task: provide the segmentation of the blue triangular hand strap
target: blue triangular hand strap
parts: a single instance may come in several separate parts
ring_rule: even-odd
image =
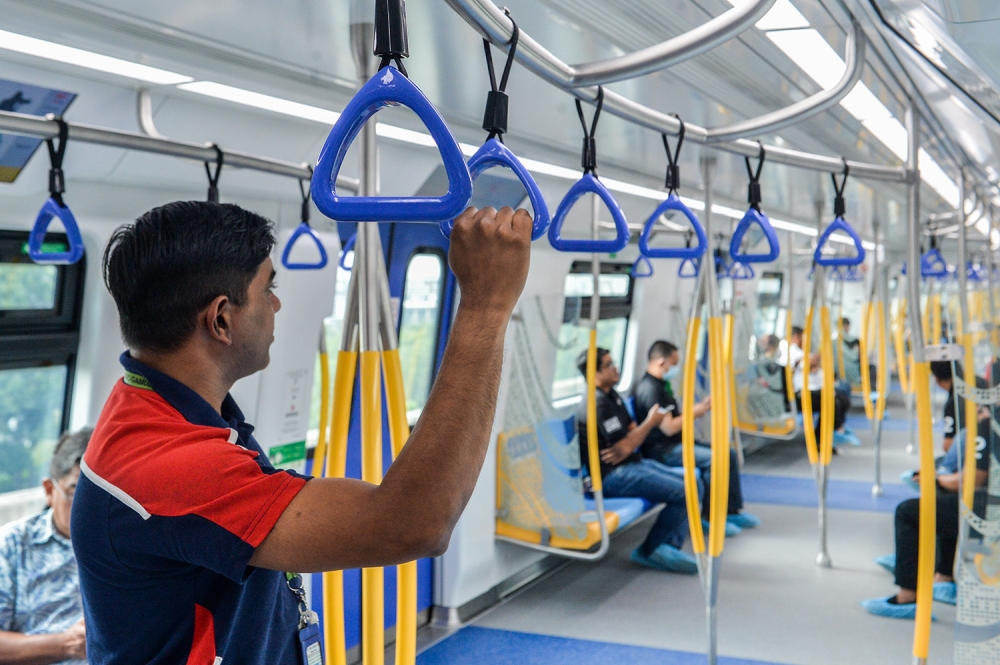
[[[321,240],[312,228],[307,223],[303,222],[293,232],[285,246],[282,256],[282,263],[285,268],[293,270],[316,270],[324,268],[328,262],[328,255]],[[314,263],[308,263],[294,262],[290,261],[291,250],[296,242],[303,237],[308,237],[314,242],[319,252],[320,257],[318,262]]]
[[[948,266],[946,261],[937,248],[932,248],[921,257],[921,277],[945,277],[948,273]]]
[[[394,67],[386,66],[363,86],[348,104],[332,129],[320,154],[312,180],[312,197],[321,213],[337,221],[377,221],[436,222],[458,216],[470,201],[472,193],[471,178],[459,145],[436,109],[417,87]],[[336,180],[351,143],[371,116],[386,106],[396,104],[407,106],[423,121],[439,149],[449,182],[449,191],[441,197],[391,197],[339,196],[336,189]]]
[[[72,212],[67,206],[61,205],[53,198],[48,198],[39,212],[29,236],[28,253],[31,259],[37,264],[50,265],[58,265],[73,264],[80,260],[84,253],[84,246],[78,225]],[[48,227],[54,218],[58,218],[64,226],[68,244],[67,252],[49,252],[43,251],[43,245]]]
[[[866,254],[861,239],[852,227],[841,216],[837,216],[832,223],[828,225],[819,238],[814,253],[814,261],[817,265],[826,266],[855,266],[864,262]],[[822,252],[832,234],[838,231],[850,236],[856,251],[856,257],[835,256],[824,257]]]
[[[631,270],[631,274],[633,278],[645,278],[653,276],[654,273],[652,264],[646,256],[641,253],[633,264]]]
[[[553,248],[563,252],[612,253],[624,249],[628,244],[630,234],[625,216],[618,203],[600,180],[590,173],[585,173],[581,179],[572,186],[560,203],[548,229],[549,241]],[[563,239],[559,234],[569,211],[578,199],[586,193],[595,193],[604,201],[610,212],[616,228],[617,234],[616,238],[603,240],[585,239]]]
[[[535,180],[516,156],[502,143],[494,138],[486,141],[467,163],[473,181],[483,172],[490,168],[497,166],[508,168],[516,175],[526,190],[534,215],[532,231],[532,240],[536,240],[545,234],[550,222],[549,210],[542,194]],[[445,237],[449,237],[454,224],[454,218],[440,222],[441,230]]]
[[[716,278],[729,278],[731,267],[720,253],[716,253],[715,258]]]
[[[341,252],[339,260],[339,265],[342,270],[350,272],[351,268],[345,264],[347,256],[354,248],[356,242],[357,234],[356,232],[350,236],[350,237],[343,246]]]
[[[704,229],[689,207],[685,205],[676,193],[671,193],[654,211],[647,221],[640,236],[639,243],[640,252],[646,256],[653,258],[667,258],[692,259],[701,257],[707,249],[708,241]],[[649,246],[649,241],[653,230],[660,216],[674,209],[686,216],[697,238],[696,247],[672,248],[654,248]]]
[[[780,244],[776,234],[766,215],[754,207],[750,207],[741,220],[734,231],[731,241],[729,254],[732,260],[744,263],[767,263],[775,261],[778,257],[780,252]],[[767,253],[750,254],[741,252],[741,248],[745,235],[754,224],[760,227],[768,243],[768,249]]]
[[[698,276],[700,268],[700,258],[695,258],[693,259],[686,259],[681,262],[677,274],[679,278],[694,278]]]
[[[750,264],[735,260],[729,269],[729,277],[734,280],[747,280],[755,278],[755,273]]]

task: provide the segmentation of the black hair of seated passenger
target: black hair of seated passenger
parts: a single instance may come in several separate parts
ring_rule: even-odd
[[[657,340],[650,346],[647,357],[650,362],[661,359],[669,359],[678,351],[678,347],[673,343],[663,340]]]
[[[579,371],[586,377],[587,361],[588,350],[584,349],[577,357],[576,364]],[[609,350],[602,347],[597,347],[597,359],[596,363],[598,373],[601,369],[601,365],[605,356],[610,354]]]
[[[112,234],[103,257],[104,281],[117,305],[122,336],[127,346],[133,349],[167,352],[177,350],[195,331],[198,313],[220,295],[226,295],[236,307],[247,303],[248,288],[261,265],[271,253],[275,240],[272,221],[236,205],[201,201],[177,201],[149,210],[133,223],[122,226]]]
[[[804,330],[802,327],[798,326],[792,326],[791,332],[791,336],[801,336],[804,334]]]
[[[936,379],[942,382],[947,381],[951,381],[953,378],[952,363],[949,361],[933,361],[929,363],[931,372]]]
[[[75,467],[79,466],[93,432],[93,428],[83,428],[74,432],[64,432],[60,437],[55,447],[49,470],[49,478],[54,481],[58,481],[67,476]]]

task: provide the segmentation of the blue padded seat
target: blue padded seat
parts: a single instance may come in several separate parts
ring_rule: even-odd
[[[621,529],[641,516],[646,512],[653,507],[653,504],[641,498],[609,498],[604,501],[605,511],[617,513],[619,517],[618,529]],[[596,510],[594,499],[585,499],[585,503],[587,510]]]

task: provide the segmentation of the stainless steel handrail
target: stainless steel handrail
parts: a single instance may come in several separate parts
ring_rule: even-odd
[[[836,85],[777,111],[722,127],[708,129],[706,141],[710,143],[758,136],[785,128],[822,112],[836,105],[854,89],[863,72],[866,47],[866,40],[862,27],[855,20],[852,24],[852,31],[848,34],[846,48],[846,65],[844,74]]]
[[[67,123],[69,140],[159,154],[212,163],[217,159],[216,149],[210,145],[203,145],[152,136],[110,128],[104,128],[75,123]],[[224,150],[225,166],[246,169],[305,180],[311,179],[312,171],[308,163],[296,163],[234,151]],[[58,136],[59,128],[56,120],[12,112],[0,111],[0,131],[43,138],[52,138]],[[357,192],[359,182],[355,179],[338,176],[337,187]]]
[[[521,29],[515,58],[524,66],[545,80],[588,103],[595,103],[597,95],[597,87],[572,87],[565,84],[560,73],[570,67],[542,47]],[[513,23],[491,0],[444,0],[477,31],[501,49],[506,50],[512,33]],[[677,136],[681,122],[675,117],[640,104],[612,91],[604,89],[604,111],[657,132]],[[768,161],[813,170],[831,173],[843,173],[844,160],[771,145],[765,146]],[[902,183],[907,182],[907,172],[903,166],[893,167],[847,160],[852,176]],[[738,140],[712,143],[712,147],[740,155],[754,157],[759,156],[760,146],[756,141]],[[685,123],[685,140],[703,144],[708,142],[708,130],[691,123]]]

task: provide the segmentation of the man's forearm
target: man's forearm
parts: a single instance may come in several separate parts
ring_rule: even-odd
[[[66,660],[66,651],[62,634],[25,635],[20,633],[4,631],[0,631],[0,665],[47,665]]]
[[[508,317],[500,313],[464,310],[460,305],[436,381],[419,420],[399,457],[389,470],[378,490],[398,511],[398,524],[443,531],[448,535],[471,496],[484,461],[494,418],[503,360],[503,346]]]

